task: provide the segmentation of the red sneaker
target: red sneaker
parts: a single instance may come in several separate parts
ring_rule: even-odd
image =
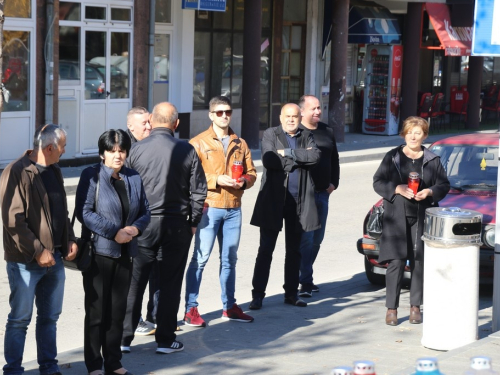
[[[184,320],[184,324],[186,325],[198,327],[206,327],[206,323],[200,315],[196,306],[189,309],[189,310],[185,315]]]
[[[242,322],[248,323],[253,322],[254,318],[244,313],[240,307],[235,303],[232,308],[228,310],[224,310],[222,314],[222,319],[224,320],[228,320]]]

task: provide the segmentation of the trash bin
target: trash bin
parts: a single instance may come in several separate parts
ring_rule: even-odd
[[[477,339],[479,294],[479,247],[481,243],[481,232],[482,214],[478,212],[454,207],[446,208],[440,207],[426,209],[423,239],[425,252],[424,263],[424,313],[422,345],[428,348],[438,350],[450,350],[471,343]]]

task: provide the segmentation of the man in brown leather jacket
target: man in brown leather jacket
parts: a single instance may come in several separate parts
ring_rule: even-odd
[[[36,330],[39,370],[41,374],[60,375],[57,363],[56,330],[57,321],[62,310],[65,276],[62,258],[72,260],[76,256],[77,248],[72,228],[68,218],[67,203],[62,174],[56,163],[65,150],[66,135],[63,129],[56,125],[48,124],[36,130],[33,144],[34,149],[28,151],[20,158],[8,165],[0,177],[0,200],[3,228],[3,244],[10,289],[9,303],[11,308],[7,321],[4,344],[4,354],[6,362],[2,374],[18,374],[23,372],[22,362],[27,328],[30,322],[35,298],[37,309]]]
[[[253,318],[244,313],[236,303],[234,296],[235,290],[235,270],[242,223],[241,204],[241,198],[245,189],[252,187],[256,179],[256,171],[251,157],[251,153],[245,141],[237,136],[229,126],[232,114],[231,103],[227,97],[218,96],[211,99],[209,106],[209,117],[212,121],[211,126],[205,131],[193,138],[190,142],[195,148],[202,163],[206,178],[208,190],[201,221],[195,236],[195,243],[193,255],[186,274],[186,311],[184,323],[193,326],[205,327],[206,323],[198,312],[198,297],[203,271],[213,248],[217,236],[220,248],[220,279],[223,308],[222,319],[243,322],[252,322]],[[232,170],[241,164],[241,177],[236,176]]]

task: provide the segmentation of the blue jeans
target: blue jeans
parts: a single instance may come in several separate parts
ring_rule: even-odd
[[[313,265],[317,256],[324,237],[326,224],[328,213],[329,193],[326,191],[315,192],[315,201],[321,226],[318,230],[303,233],[300,248],[302,259],[301,257],[300,278],[300,284],[304,285],[313,283]]]
[[[197,300],[203,272],[212,251],[217,236],[220,254],[220,263],[219,276],[221,288],[221,298],[224,310],[230,309],[236,301],[234,297],[235,291],[235,270],[237,259],[237,251],[240,239],[242,219],[241,208],[233,208],[225,209],[208,207],[204,209],[203,215],[195,236],[195,243],[193,255],[186,274],[186,311],[193,307],[199,306]]]
[[[33,306],[35,299],[37,309],[36,328],[37,358],[41,375],[54,373],[60,371],[57,363],[56,324],[62,309],[65,279],[65,273],[60,252],[54,252],[56,263],[53,267],[40,267],[35,261],[27,264],[21,263],[7,262],[6,267],[10,288],[9,302],[11,309],[7,320],[4,344],[4,353],[6,364],[3,368],[4,374],[22,374],[25,369],[21,366],[24,351],[27,328],[32,318]]]

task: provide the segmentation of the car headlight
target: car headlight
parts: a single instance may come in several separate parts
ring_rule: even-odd
[[[495,228],[494,226],[492,227],[485,227],[483,234],[483,241],[485,244],[486,245],[493,248],[495,247]]]

